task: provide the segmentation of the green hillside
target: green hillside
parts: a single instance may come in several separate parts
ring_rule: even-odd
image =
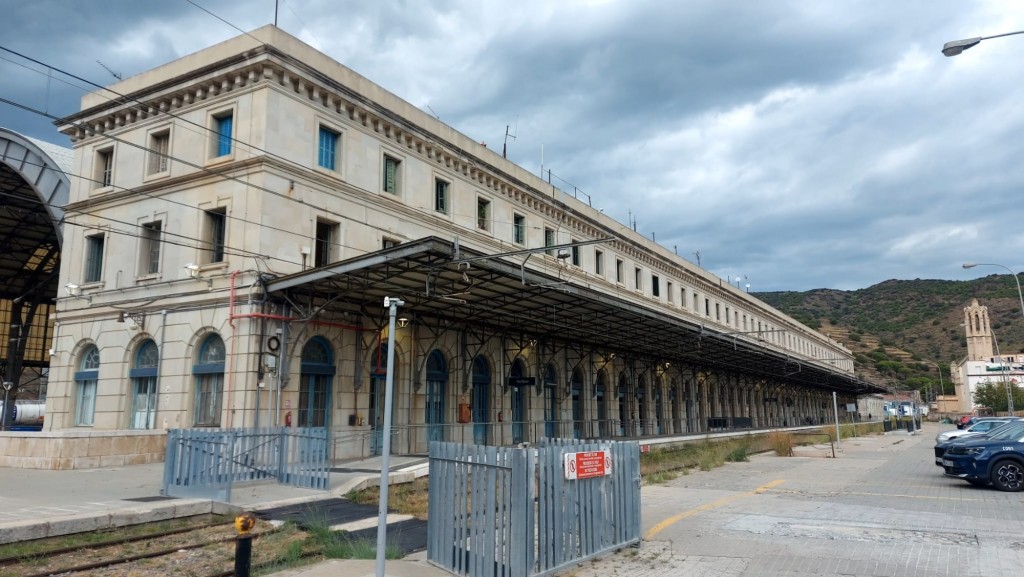
[[[1010,275],[992,275],[971,281],[919,280],[890,280],[867,288],[854,291],[819,289],[803,292],[771,292],[753,293],[761,300],[812,327],[835,338],[854,352],[856,370],[866,378],[880,382],[889,382],[902,389],[931,390],[933,395],[938,394],[939,380],[934,363],[942,366],[946,393],[952,393],[948,372],[949,362],[966,357],[962,310],[974,297],[989,309],[990,319],[1001,353],[1024,353],[1024,323],[1017,286]]]

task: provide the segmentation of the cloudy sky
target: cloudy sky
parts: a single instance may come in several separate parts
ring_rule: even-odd
[[[1024,14],[1014,2],[945,0],[763,0],[280,0],[279,26],[478,141],[499,149],[510,125],[509,157],[537,174],[543,166],[591,197],[593,206],[624,223],[635,217],[636,230],[684,256],[726,279],[745,277],[752,291],[863,288],[887,279],[965,279],[1006,271],[996,268],[960,269],[963,261],[989,262],[1024,271],[1024,65],[1024,35],[987,40],[957,57],[945,58],[940,51],[944,41],[1024,30]],[[240,33],[196,4],[246,31],[274,21],[274,0],[104,0],[0,0],[0,46],[104,85],[115,80],[104,67],[126,77]],[[82,90],[40,66],[0,50],[0,97],[62,116],[77,111]],[[0,125],[56,144],[69,145],[48,120],[0,102]]]

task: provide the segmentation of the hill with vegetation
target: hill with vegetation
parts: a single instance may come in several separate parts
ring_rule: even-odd
[[[880,383],[888,383],[899,389],[916,389],[934,395],[939,394],[939,378],[936,365],[941,367],[945,392],[951,395],[953,391],[949,378],[949,364],[967,356],[963,310],[973,298],[988,307],[990,321],[1002,354],[1024,353],[1024,320],[1017,286],[1011,275],[991,275],[983,278],[967,281],[923,280],[891,280],[863,289],[852,291],[821,289],[802,292],[783,291],[754,293],[757,298],[847,346],[855,354],[855,369],[863,378]]]

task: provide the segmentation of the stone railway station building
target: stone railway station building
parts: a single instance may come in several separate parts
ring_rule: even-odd
[[[84,96],[80,112],[57,122],[74,146],[52,345],[42,459],[6,453],[7,465],[72,468],[160,459],[158,452],[138,449],[170,428],[212,427],[327,426],[336,460],[374,454],[381,450],[388,333],[384,296],[401,298],[395,341],[393,452],[424,453],[430,439],[492,444],[532,442],[543,436],[629,438],[819,423],[830,418],[834,391],[841,407],[878,388],[854,375],[851,351],[603,214],[273,26],[268,25]]]

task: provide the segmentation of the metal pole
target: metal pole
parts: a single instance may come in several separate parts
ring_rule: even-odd
[[[834,390],[832,394],[833,398],[833,402],[835,421],[836,441],[836,445],[839,446],[841,445],[840,440],[840,427],[838,411],[837,394]]]
[[[388,349],[386,370],[383,445],[382,449],[381,470],[379,489],[379,510],[376,557],[376,577],[385,577],[385,562],[388,494],[389,469],[391,446],[391,439],[393,392],[394,358],[395,350],[394,341],[397,307],[406,304],[402,301],[393,297],[384,297],[384,304],[389,310]]]

